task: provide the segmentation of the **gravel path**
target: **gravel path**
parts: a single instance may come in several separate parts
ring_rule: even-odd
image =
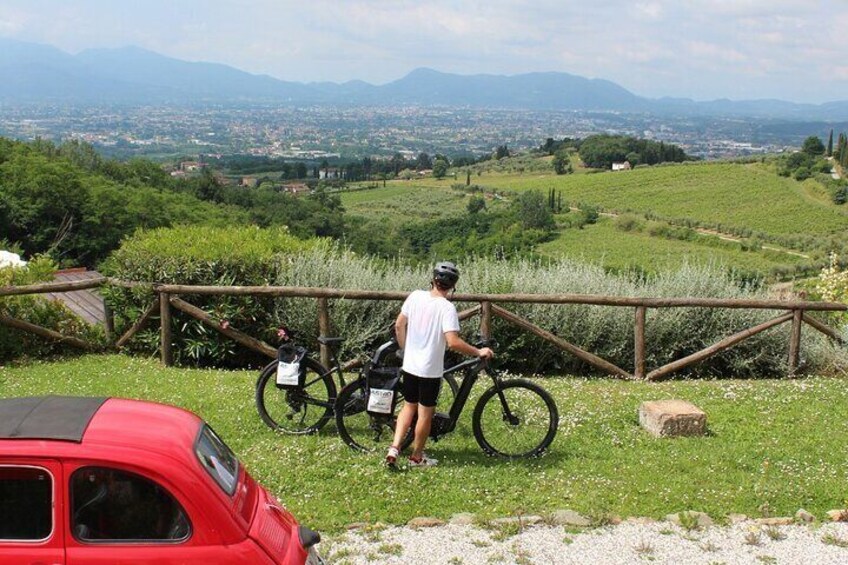
[[[357,564],[374,563],[397,564],[415,563],[465,565],[501,563],[530,564],[589,564],[596,565],[639,563],[666,564],[773,564],[840,565],[848,564],[848,523],[830,523],[812,526],[799,525],[764,527],[749,521],[727,527],[712,527],[690,532],[666,522],[639,525],[627,523],[575,533],[560,526],[531,525],[515,535],[473,526],[451,525],[424,528],[394,527],[348,532],[328,539],[321,544],[322,555],[332,564]]]

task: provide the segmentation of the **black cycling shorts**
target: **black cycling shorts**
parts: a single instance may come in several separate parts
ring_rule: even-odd
[[[404,398],[407,403],[419,403],[423,406],[428,407],[435,407],[436,405],[441,386],[442,378],[429,378],[419,377],[402,371],[403,393]]]

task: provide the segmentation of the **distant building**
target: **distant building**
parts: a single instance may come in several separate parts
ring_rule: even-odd
[[[240,185],[249,188],[255,188],[258,184],[258,178],[250,176],[246,176],[241,178]]]
[[[196,172],[202,169],[206,164],[196,161],[185,161],[180,163],[179,170],[186,172]]]
[[[286,192],[296,196],[302,194],[308,194],[310,191],[309,187],[303,183],[291,183],[283,186],[283,190]]]
[[[625,161],[621,163],[612,163],[612,171],[617,171],[629,170],[633,169],[629,161]]]
[[[319,179],[337,179],[341,177],[341,173],[340,169],[336,168],[329,168],[325,169],[319,169]]]

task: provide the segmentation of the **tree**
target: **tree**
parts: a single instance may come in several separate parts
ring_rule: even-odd
[[[498,160],[510,156],[510,152],[506,144],[497,146],[495,153],[495,159]]]
[[[825,151],[825,147],[820,139],[816,136],[808,136],[805,140],[802,146],[802,152],[803,152],[811,156],[815,156],[822,155]]]
[[[472,196],[469,200],[467,206],[467,210],[469,214],[475,214],[485,209],[486,207],[485,199],[481,196]]]
[[[528,191],[520,194],[513,204],[513,209],[516,214],[518,220],[524,229],[537,229],[545,231],[552,231],[555,226],[553,215],[543,194],[539,191]]]
[[[447,161],[442,159],[437,159],[433,165],[433,174],[434,178],[440,179],[445,177],[448,171],[449,166]]]
[[[555,153],[552,163],[556,174],[559,175],[565,174],[573,172],[573,169],[571,165],[570,159],[566,151],[560,150]]]
[[[829,135],[828,143],[827,145],[826,156],[831,157],[833,154],[833,129],[831,129]]]
[[[470,186],[471,174],[471,173],[470,169],[467,170],[466,181],[466,186]]]
[[[432,161],[429,155],[425,152],[421,152],[418,156],[416,163],[417,170],[432,169],[433,165]]]

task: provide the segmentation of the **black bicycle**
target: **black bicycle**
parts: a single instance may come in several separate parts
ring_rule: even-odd
[[[456,373],[464,373],[464,378],[446,413],[437,409],[429,436],[435,441],[453,431],[481,373],[485,371],[492,379],[492,386],[484,391],[477,401],[472,416],[472,428],[475,439],[486,454],[508,458],[538,457],[550,446],[556,434],[559,420],[556,404],[548,392],[538,385],[525,379],[503,379],[490,366],[486,359],[465,360],[445,370],[444,377],[452,381]],[[375,415],[366,411],[367,387],[365,379],[361,378],[344,387],[338,397],[336,407],[336,422],[340,436],[347,445],[358,450],[368,452],[387,448],[393,438],[399,405],[393,415]],[[402,449],[409,445],[413,438],[414,424],[401,445]]]
[[[361,367],[360,375],[355,382],[364,381],[365,372],[369,370],[399,370],[401,361],[397,355],[398,345],[394,338],[380,346],[367,358],[355,359],[344,364],[339,363],[335,348],[345,340],[341,337],[319,337],[318,342],[329,347],[334,366],[328,369],[313,357],[312,353],[289,338],[279,347],[277,359],[263,368],[256,383],[255,400],[260,417],[271,429],[292,434],[314,434],[333,418],[337,395],[336,378],[342,388],[346,388],[345,372]],[[296,385],[280,384],[278,376],[278,369],[281,359],[298,358],[300,374]],[[459,388],[454,378],[447,380],[453,398]]]

